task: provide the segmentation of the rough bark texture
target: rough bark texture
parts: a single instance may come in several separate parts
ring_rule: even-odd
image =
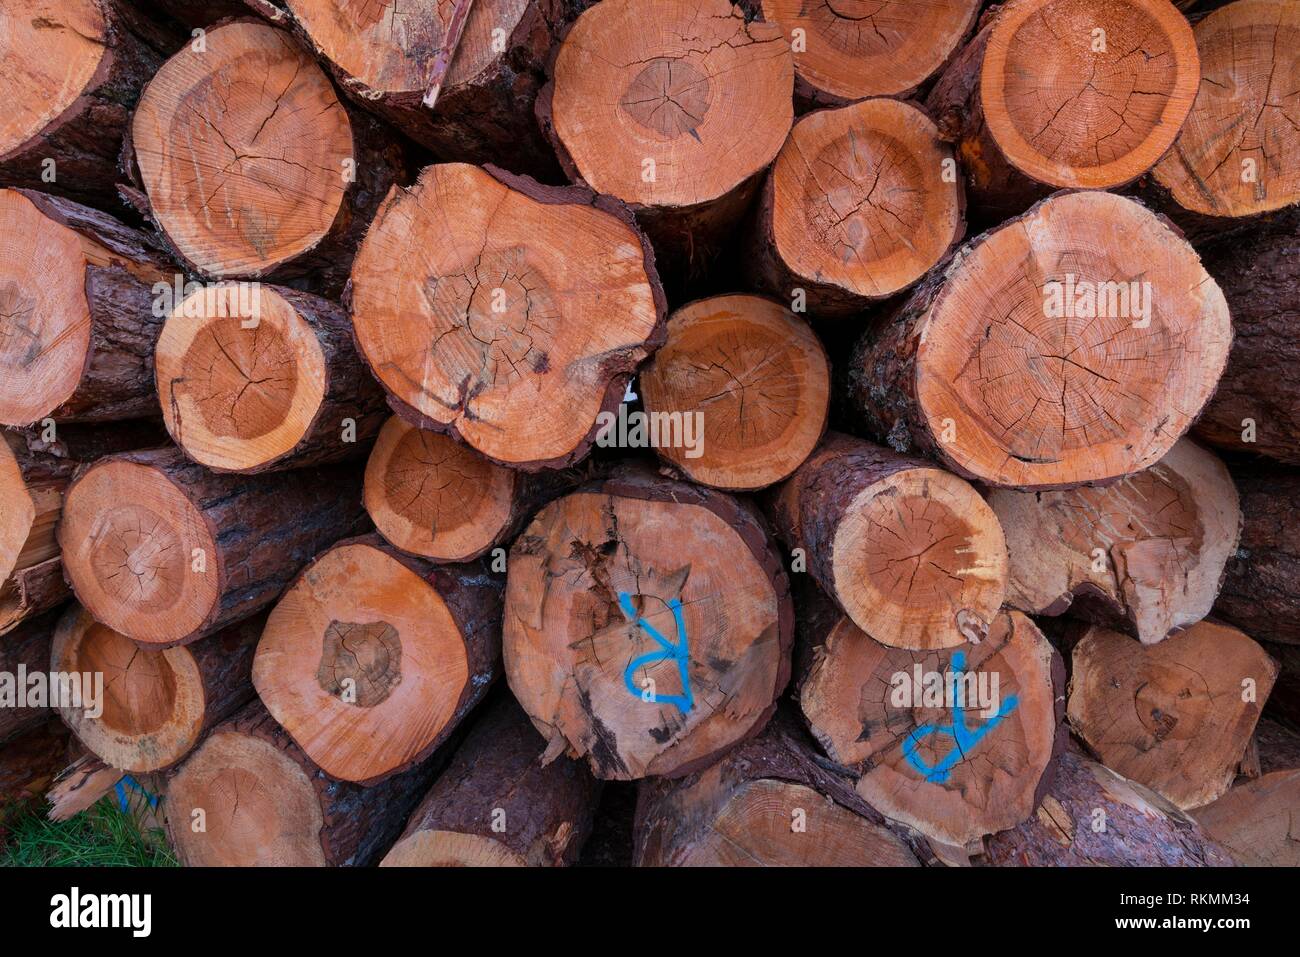
[[[43,722],[20,737],[0,746],[0,839],[3,839],[3,814],[12,807],[43,799],[46,790],[67,763],[70,746],[70,733],[56,717]]]
[[[0,673],[6,676],[5,700],[0,705],[0,745],[35,728],[56,714],[53,708],[46,706],[18,706],[18,695],[25,697],[31,689],[24,677],[36,674],[48,674],[50,667],[50,653],[51,643],[59,615],[56,610],[25,622],[0,640]],[[21,667],[24,675],[18,674]]]

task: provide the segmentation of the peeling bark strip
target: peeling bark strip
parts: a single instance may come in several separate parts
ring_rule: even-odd
[[[1277,674],[1277,666],[1258,644],[1236,629],[1203,621],[1160,644],[1146,647],[1121,634],[1098,627],[1089,628],[1074,647],[1069,709],[1070,726],[1107,767],[1149,787],[1185,810],[1202,806],[1222,796],[1231,783]]]
[[[1151,168],[1171,147],[1196,99],[1200,71],[1195,39],[1186,18],[1167,0],[1012,0],[986,14],[974,39],[959,53],[927,97],[927,107],[959,151],[973,208],[993,222],[1016,214],[1058,187],[1108,189],[1130,183]]]
[[[266,708],[314,762],[330,777],[371,786],[424,761],[455,729],[500,673],[501,581],[477,565],[439,566],[401,555],[374,535],[339,543],[303,570],[271,612],[253,664],[253,682]]]
[[[71,594],[63,575],[55,529],[62,512],[64,492],[78,466],[108,454],[160,444],[166,440],[163,431],[155,422],[135,421],[122,423],[56,427],[53,440],[46,441],[47,430],[40,427],[20,431],[6,430],[0,434],[0,571],[0,636],[15,627],[20,621],[60,605]]]
[[[629,203],[672,271],[700,272],[747,208],[764,169],[773,161],[791,127],[792,117],[793,62],[789,44],[775,24],[746,23],[741,12],[726,0],[603,0],[580,15],[560,45],[551,82],[538,98],[537,114],[570,178]]]
[[[136,773],[163,770],[181,761],[209,730],[250,700],[254,693],[249,680],[253,655],[266,616],[249,618],[185,647],[151,651],[95,620],[75,601],[62,613],[46,666],[55,672],[104,674],[102,713],[93,718],[82,708],[63,707],[59,710],[63,720],[87,749],[113,768]]]
[[[148,236],[103,213],[68,200],[26,190],[0,189],[0,425],[25,426],[52,417],[61,421],[103,421],[157,415],[157,402],[153,385],[153,350],[162,323],[153,312],[155,282],[171,283],[175,269]]]
[[[335,462],[363,453],[384,422],[386,410],[383,394],[357,354],[346,314],[339,306],[313,295],[270,285],[228,284],[204,287],[188,296],[168,314],[156,347],[156,379],[164,420],[173,439],[190,458],[215,471],[251,473]]]
[[[817,111],[798,120],[768,175],[750,232],[747,268],[755,284],[785,302],[793,302],[803,290],[808,311],[825,316],[849,316],[916,283],[964,234],[964,200],[951,147],[940,141],[935,124],[919,108],[891,99],[873,99],[838,109]]]
[[[355,247],[382,198],[395,181],[404,179],[403,150],[374,119],[344,109],[325,74],[286,32],[252,20],[230,20],[206,30],[202,52],[188,45],[164,64],[145,89],[133,119],[125,166],[148,196],[128,190],[134,204],[158,225],[178,259],[206,279],[257,278],[278,281],[306,278],[326,294],[337,295],[345,283]]]
[[[437,756],[372,788],[332,780],[318,769],[256,699],[216,729],[170,779],[167,790],[168,832],[183,866],[365,866],[375,863],[399,834],[406,818],[442,765]]]
[[[1300,211],[1280,215],[1275,222],[1205,250],[1204,265],[1221,287],[1231,311],[1235,339],[1226,368],[1214,396],[1195,426],[1196,436],[1223,449],[1261,454],[1294,465],[1300,465],[1300,378],[1295,371],[1300,361],[1300,275]],[[1290,154],[1300,159],[1300,146]]]
[[[172,39],[130,6],[117,0],[8,0],[0,12],[0,34],[5,37],[5,68],[0,73],[0,102],[5,106],[0,122],[0,183],[57,193],[83,202],[117,207],[117,159],[130,114],[144,83],[156,72]],[[0,235],[31,236],[0,229]]]
[[[850,781],[824,768],[796,724],[782,711],[759,737],[732,750],[722,761],[681,781],[645,780],[639,787],[634,836],[636,866],[847,866],[908,867],[933,860],[927,841],[904,826],[885,819],[854,792]]]
[[[1232,331],[1225,298],[1192,249],[1164,221],[1137,202],[1106,192],[1059,193],[1000,227],[969,242],[929,275],[896,312],[860,340],[849,370],[850,397],[870,431],[899,451],[930,455],[959,474],[996,486],[1046,489],[1114,479],[1145,469],[1161,459],[1190,425],[1211,394],[1227,360]]]
[[[185,644],[250,615],[274,601],[286,584],[317,552],[354,531],[361,518],[359,476],[337,467],[251,476],[215,474],[187,460],[178,449],[170,448],[109,456],[78,472],[67,491],[58,536],[67,575],[80,601],[97,620],[149,648]]]
[[[1010,557],[1007,604],[1030,614],[1058,615],[1067,612],[1134,634],[1149,645],[1207,616],[1214,604],[1228,559],[1235,553],[1242,520],[1237,491],[1223,462],[1188,439],[1182,439],[1154,467],[1108,486],[1032,493],[998,489],[988,496],[1006,534]]]
[[[598,778],[626,780],[652,775],[679,776],[705,765],[764,726],[788,680],[793,617],[785,574],[759,517],[745,504],[724,494],[633,470],[574,493],[545,507],[511,549],[503,640],[506,672],[510,687],[548,742],[547,758],[563,753],[587,758]]]
[[[1290,79],[1300,70],[1300,8],[1287,0],[1238,0],[1207,14],[1193,29],[1200,60],[1201,81],[1197,99],[1170,153],[1154,168],[1153,179],[1174,220],[1189,233],[1208,240],[1300,200],[1300,91]]]
[[[811,106],[839,106],[873,96],[909,97],[952,58],[974,26],[981,3],[977,0],[926,0],[920,3],[896,4],[856,0],[816,3],[794,0],[744,0],[741,4],[760,9],[763,19],[780,26],[788,38],[797,30],[803,30],[803,42],[794,51],[796,100]]]
[[[886,645],[916,649],[946,648],[982,638],[1003,601],[1007,578],[1006,543],[996,515],[967,482],[926,463],[839,433],[831,433],[817,450],[769,500],[769,513],[780,537],[790,549],[802,549],[808,572],[862,630]]]
[[[1177,867],[1231,866],[1232,862],[1213,834],[1156,793],[1070,750],[1059,761],[1052,784],[1033,817],[1025,822],[987,838],[985,855],[978,863],[995,866],[1056,867],[1060,866]]]
[[[657,447],[659,456],[697,483],[730,490],[757,490],[784,479],[807,458],[823,434],[827,421],[831,373],[825,350],[811,328],[782,305],[757,296],[727,295],[696,301],[677,310],[669,317],[667,341],[640,373],[639,384],[647,416],[665,416],[681,425],[676,436],[684,440]],[[684,441],[689,431],[693,445]]]
[[[583,764],[563,757],[543,766],[541,760],[545,744],[514,700],[505,695],[477,721],[447,767],[413,813],[402,836],[380,863],[387,867],[504,866],[562,866],[574,863],[592,827],[600,785]]]
[[[584,457],[595,437],[598,412],[616,407],[636,366],[662,342],[666,305],[649,247],[623,204],[578,187],[547,187],[496,169],[449,164],[428,167],[413,187],[390,192],[360,250],[352,274],[349,302],[359,350],[386,391],[394,411],[417,426],[453,434],[496,462],[529,471],[566,466]],[[412,237],[419,237],[419,255],[412,255]]]
[[[844,616],[809,614],[807,663],[799,688],[800,704],[811,731],[834,762],[858,778],[857,791],[874,809],[956,849],[1026,820],[1034,811],[1067,735],[1063,724],[1065,676],[1062,660],[1030,620],[1017,612],[998,614],[981,642],[932,652],[890,648],[869,637]],[[934,682],[942,681],[943,698],[934,700]],[[919,670],[924,682],[919,688],[914,680]],[[979,688],[989,692],[979,701]]]

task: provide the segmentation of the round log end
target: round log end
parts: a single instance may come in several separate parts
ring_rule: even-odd
[[[498,840],[483,835],[441,830],[422,830],[399,840],[380,863],[380,867],[526,867],[529,863]]]
[[[38,512],[37,503],[27,485],[15,455],[8,442],[0,436],[0,506],[3,510],[4,520],[0,524],[0,582],[5,582],[18,565],[21,556],[31,536]]]

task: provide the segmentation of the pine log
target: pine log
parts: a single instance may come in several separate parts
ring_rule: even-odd
[[[553,180],[559,172],[555,157],[535,121],[533,110],[551,49],[581,0],[476,0],[472,5],[435,0],[401,3],[390,0],[359,4],[353,0],[284,0],[277,6],[255,0],[250,4],[277,22],[289,25],[328,65],[340,89],[359,106],[387,120],[442,159],[479,164],[504,161],[511,170]],[[451,58],[432,110],[422,102],[443,54]],[[452,50],[447,47],[454,10],[470,6],[461,36]]]
[[[1221,286],[1231,312],[1234,340],[1228,363],[1214,396],[1195,425],[1196,436],[1226,450],[1256,453],[1294,465],[1300,465],[1300,378],[1293,373],[1300,358],[1295,331],[1300,325],[1300,211],[1285,215],[1261,228],[1205,250],[1205,267]]]
[[[1230,790],[1215,802],[1193,811],[1192,815],[1206,832],[1223,845],[1238,865],[1255,867],[1300,866],[1300,735],[1271,721],[1261,720],[1256,730],[1261,774],[1253,779],[1239,778]]]
[[[51,611],[22,623],[0,641],[0,745],[35,729],[57,713],[50,706],[48,684],[44,684],[40,699],[33,699],[31,695],[37,690],[26,679],[37,674],[49,675],[51,643],[59,617],[59,611]]]
[[[1063,866],[1158,867],[1231,866],[1232,861],[1214,837],[1181,810],[1148,788],[1129,780],[1071,750],[1061,756],[1052,784],[1033,817],[1017,826],[986,838],[986,853],[979,863],[994,866],[1058,867]]]
[[[0,432],[0,566],[0,636],[23,620],[60,605],[71,593],[63,576],[55,530],[62,511],[63,495],[77,466],[105,455],[164,442],[166,433],[153,421],[142,420],[110,424],[54,426]]]
[[[506,695],[479,719],[411,817],[402,836],[381,862],[385,867],[461,866],[561,866],[574,863],[592,827],[600,785],[583,764],[563,757],[543,766],[540,762],[545,743],[513,700]]]
[[[83,753],[58,772],[45,795],[49,808],[46,815],[49,820],[55,822],[67,821],[93,805],[113,791],[122,778],[122,771],[107,765],[93,754]]]
[[[109,456],[78,472],[66,494],[63,517],[57,532],[67,576],[83,606],[100,622],[149,648],[170,647],[192,641],[251,615],[275,600],[292,577],[320,550],[356,530],[361,521],[359,475],[339,467],[250,476],[216,474],[186,460],[181,451],[171,448]]]
[[[1147,171],[1170,149],[1196,98],[1200,71],[1196,43],[1190,25],[1168,0],[1011,0],[985,15],[975,36],[953,60],[928,95],[926,106],[960,156],[973,211],[989,224],[1014,216],[1058,188],[1112,189],[1130,183]]]
[[[759,516],[745,503],[715,491],[631,470],[547,505],[514,544],[509,558],[503,643],[506,675],[512,690],[548,743],[547,756],[587,757],[597,778],[622,780],[688,774],[761,729],[788,681],[794,621],[787,579]]]
[[[440,764],[437,756],[372,788],[330,779],[318,769],[256,699],[217,728],[167,782],[168,832],[183,866],[365,866],[376,862],[399,834],[410,811],[428,787]]]
[[[831,433],[815,453],[771,496],[769,513],[781,539],[789,548],[801,550],[807,571],[861,629],[885,645],[922,650],[953,647],[983,636],[1003,603],[1007,580],[1007,545],[996,515],[968,483],[923,461],[904,457],[885,448],[838,433]]]
[[[915,284],[964,234],[964,200],[951,147],[940,140],[935,123],[917,107],[893,99],[874,99],[841,108],[817,111],[798,120],[766,179],[749,234],[748,274],[753,284],[787,303],[797,300],[802,289],[808,311],[818,316],[848,317]]]
[[[41,799],[62,768],[68,763],[69,732],[56,717],[50,717],[21,736],[0,746],[0,842],[4,841],[3,823],[7,814],[16,808]]]
[[[700,300],[678,309],[669,317],[666,342],[639,373],[639,387],[647,416],[670,425],[670,433],[683,441],[665,441],[661,424],[658,455],[694,482],[734,491],[760,489],[787,478],[812,452],[826,428],[830,389],[830,369],[826,351],[811,328],[782,305],[754,295],[726,295]]]
[[[1232,336],[1227,304],[1191,247],[1161,219],[1133,200],[1101,192],[1072,192],[1052,196],[1018,218],[970,242],[926,278],[892,317],[867,333],[860,342],[849,369],[851,401],[864,416],[866,428],[901,452],[916,451],[935,458],[957,473],[995,486],[1048,489],[1118,478],[1148,468],[1165,455],[1207,402],[1224,368]]]
[[[1277,674],[1277,664],[1252,640],[1236,629],[1205,620],[1157,645],[1145,646],[1126,636],[1097,626],[1090,627],[1074,647],[1069,707],[1070,726],[1107,767],[1160,793],[1185,811],[1219,799],[1231,784]]]
[[[1193,29],[1200,60],[1200,86],[1196,101],[1171,150],[1151,171],[1156,193],[1169,214],[1191,237],[1219,238],[1300,200],[1300,89],[1285,79],[1300,70],[1300,9],[1288,0],[1238,0],[1199,18]]]
[[[175,258],[205,279],[303,280],[325,295],[337,295],[344,287],[356,246],[388,189],[406,176],[403,147],[371,116],[344,108],[324,72],[287,32],[254,20],[236,19],[215,25],[168,60],[143,90],[124,152],[124,165],[136,187],[124,191],[135,207],[158,226]]]
[[[170,289],[175,270],[151,239],[106,214],[66,199],[25,190],[0,189],[0,425],[24,426],[52,418],[62,421],[104,421],[157,415],[157,402],[153,381],[153,352],[162,321],[154,308],[155,284]]]
[[[957,849],[1030,818],[1051,778],[1053,763],[1065,744],[1064,711],[1065,671],[1060,657],[1029,619],[1015,611],[997,615],[982,641],[939,650],[890,649],[862,632],[847,617],[813,612],[804,633],[806,665],[799,688],[799,701],[810,729],[833,762],[857,778],[857,793],[883,814]]]
[[[1229,559],[1223,584],[1213,614],[1259,639],[1300,645],[1300,471],[1260,468],[1236,464],[1232,472],[1240,495],[1243,524],[1239,546]]]
[[[851,781],[824,768],[815,755],[810,743],[782,712],[758,738],[737,748],[716,764],[679,782],[650,778],[639,785],[634,834],[636,866],[842,866],[905,867],[933,859],[925,840],[906,828],[886,820],[854,791]]]
[[[596,436],[598,413],[615,408],[635,367],[662,342],[666,306],[650,249],[623,205],[580,188],[545,187],[528,178],[460,164],[428,166],[411,189],[396,188],[385,201],[357,256],[350,287],[350,308],[359,349],[399,415],[417,426],[450,433],[501,464],[528,470],[567,465],[583,456]]]
[[[62,615],[52,643],[49,668],[57,672],[102,674],[104,695],[97,715],[82,708],[60,707],[60,716],[87,749],[110,766],[137,773],[168,769],[186,756],[209,730],[243,706],[254,694],[249,680],[254,651],[266,616],[251,617],[187,646],[150,651],[94,619],[74,601]]]
[[[476,564],[439,566],[401,554],[374,535],[341,542],[304,569],[271,611],[253,662],[252,682],[268,711],[321,770],[332,778],[371,786],[419,764],[447,739],[500,673],[501,581]]]
[[[1188,439],[1182,439],[1154,467],[1107,486],[1036,492],[995,489],[988,498],[1005,532],[1010,557],[1007,604],[1030,614],[1055,616],[1067,612],[1135,635],[1149,645],[1206,617],[1214,605],[1228,559],[1236,552],[1241,523],[1238,495],[1227,468],[1217,457]]]
[[[795,97],[800,106],[838,106],[877,95],[906,98],[914,94],[955,55],[975,25],[980,6],[979,0],[928,0],[924,3],[903,5],[856,0],[815,3],[796,0],[747,0],[749,6],[758,8],[764,20],[779,25],[792,42],[796,75]]]
[[[750,205],[764,170],[774,160],[792,125],[794,66],[789,44],[776,24],[746,23],[743,14],[727,0],[605,0],[583,11],[560,44],[553,68],[553,76],[536,101],[538,117],[570,179],[629,203],[654,244],[656,253],[671,274],[701,275]]]
[[[343,308],[320,297],[282,287],[221,284],[196,289],[169,313],[159,338],[155,362],[157,387],[165,423],[173,439],[190,458],[215,471],[248,474],[336,462],[364,451],[387,417],[383,394],[355,350],[349,321]]]
[[[130,116],[144,83],[156,72],[167,50],[177,41],[123,0],[8,0],[0,12],[0,36],[4,37],[4,69],[0,77],[0,100],[6,107],[0,126],[0,183],[52,192],[94,205],[119,206],[116,190],[118,155]],[[3,228],[0,236],[22,236],[30,242],[32,235]]]

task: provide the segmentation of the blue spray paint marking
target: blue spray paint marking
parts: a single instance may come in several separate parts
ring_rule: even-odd
[[[688,671],[689,661],[688,637],[681,611],[681,601],[675,597],[666,602],[673,615],[680,641],[675,643],[667,639],[635,611],[630,593],[620,592],[618,597],[620,606],[626,615],[660,645],[662,650],[653,652],[637,657],[628,664],[624,672],[625,685],[629,692],[639,698],[656,703],[674,704],[684,715],[694,706]],[[633,674],[638,668],[669,659],[674,660],[677,665],[683,691],[683,695],[660,695],[651,692],[647,697],[633,682]]]
[[[961,760],[1018,705],[1018,697],[1013,695],[1004,701],[995,715],[974,729],[967,726],[963,707],[959,701],[954,701],[952,723],[944,725],[929,723],[913,729],[904,742],[903,753],[907,761],[930,783],[944,783],[949,778],[952,768]],[[916,753],[921,741],[932,736],[952,737],[955,746],[934,766],[927,765]],[[966,660],[964,652],[957,652],[952,658],[952,667],[958,682],[965,667]]]
[[[137,782],[132,776],[128,774],[119,779],[115,786],[115,790],[120,810],[126,812],[129,807],[125,784],[144,795],[151,808],[156,808],[159,800],[158,796],[150,793]]]

